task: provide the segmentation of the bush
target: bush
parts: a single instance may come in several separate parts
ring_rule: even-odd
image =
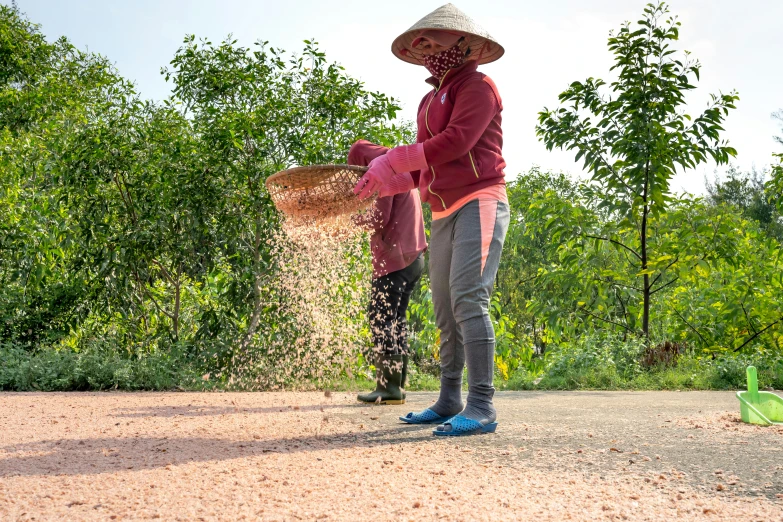
[[[547,378],[564,378],[575,373],[580,374],[600,369],[605,370],[611,369],[611,372],[624,379],[632,379],[641,372],[640,357],[644,350],[644,343],[640,338],[626,341],[616,337],[603,338],[593,335],[588,335],[582,338],[577,339],[574,343],[554,348],[551,356],[553,359],[546,371]]]
[[[0,346],[0,390],[27,391],[53,391],[106,390],[110,389],[129,390],[205,389],[216,385],[202,381],[198,370],[183,354],[176,352],[165,353],[158,351],[125,357],[107,346],[96,344],[78,352],[68,349],[43,349],[31,352],[7,344]]]
[[[503,389],[533,389],[556,390],[596,389],[661,390],[736,390],[746,388],[746,368],[751,365],[757,367],[759,378],[759,387],[783,389],[783,357],[774,352],[761,352],[751,355],[739,355],[725,354],[714,358],[701,356],[692,351],[682,353],[675,364],[661,364],[647,368],[639,364],[645,352],[643,343],[638,340],[626,341],[616,338],[602,339],[596,336],[588,336],[571,344],[553,347],[548,356],[549,360],[540,378],[523,369],[512,375],[508,381],[500,384]]]

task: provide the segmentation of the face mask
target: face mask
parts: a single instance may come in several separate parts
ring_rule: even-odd
[[[424,66],[436,79],[441,80],[450,69],[462,65],[465,61],[465,53],[456,45],[435,55],[427,56],[423,57]]]

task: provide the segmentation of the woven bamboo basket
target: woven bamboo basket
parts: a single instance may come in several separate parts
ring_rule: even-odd
[[[338,165],[316,165],[292,168],[272,175],[266,181],[266,186],[277,209],[287,215],[300,218],[322,219],[343,214],[352,214],[360,212],[371,206],[375,198],[360,200],[353,192],[354,187],[363,174],[367,171],[367,167],[336,164]]]

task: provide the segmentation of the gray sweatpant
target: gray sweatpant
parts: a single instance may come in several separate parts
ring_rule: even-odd
[[[469,390],[467,405],[493,412],[494,331],[489,314],[490,300],[510,217],[508,205],[494,199],[470,201],[450,216],[432,221],[431,227],[429,272],[434,310],[441,337],[440,353],[442,386],[451,389],[461,385],[463,369],[467,359]]]

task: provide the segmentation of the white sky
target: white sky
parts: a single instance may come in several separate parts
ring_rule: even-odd
[[[260,38],[289,51],[301,51],[304,39],[316,39],[329,60],[341,63],[352,76],[362,79],[369,89],[382,91],[401,100],[404,108],[401,117],[414,121],[418,103],[429,87],[422,82],[427,75],[424,69],[398,61],[389,51],[392,39],[447,0],[350,1],[346,0],[67,0],[16,0],[21,10],[42,27],[49,40],[65,34],[76,46],[109,56],[125,77],[135,81],[143,97],[164,99],[170,89],[158,72],[169,63],[186,33],[209,38],[216,43],[231,34],[247,47]],[[535,136],[537,113],[545,106],[556,107],[558,95],[573,81],[593,77],[608,79],[612,60],[605,43],[610,30],[618,28],[623,21],[640,19],[645,0],[552,0],[533,2],[514,0],[484,0],[470,3],[454,1],[507,48],[502,60],[481,69],[495,80],[504,101],[504,155],[508,163],[507,174],[512,176],[535,165],[580,175],[582,166],[574,163],[572,152],[548,152]],[[783,107],[783,26],[783,0],[675,0],[669,5],[682,22],[680,49],[687,49],[703,63],[702,74],[696,93],[690,97],[689,113],[693,115],[705,108],[709,94],[737,89],[741,99],[737,109],[728,117],[725,136],[740,153],[735,163],[743,168],[767,166],[776,147],[771,137],[779,131],[769,114]],[[705,174],[711,177],[715,166],[711,164],[677,175],[672,188],[702,194]]]

